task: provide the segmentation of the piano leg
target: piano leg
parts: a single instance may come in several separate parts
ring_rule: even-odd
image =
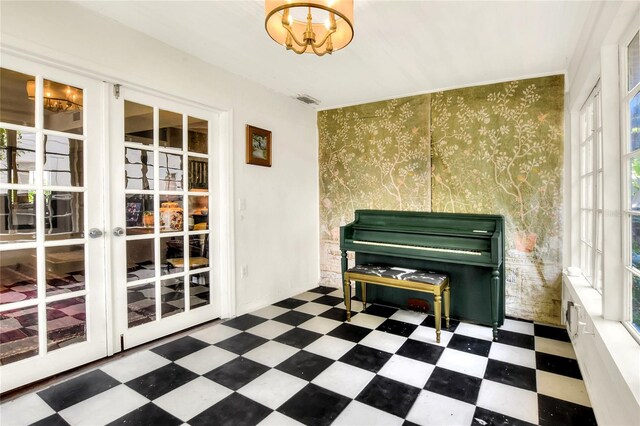
[[[344,281],[344,298],[346,313],[346,319],[349,323],[350,322],[351,310],[351,290],[350,281],[347,277]]]
[[[446,324],[446,328],[449,329],[450,325],[450,287],[448,283],[447,283],[445,288],[444,291],[444,308]]]
[[[500,273],[498,268],[494,268],[492,272],[491,285],[491,311],[492,315],[493,335],[493,341],[498,341],[498,309],[499,287],[499,281]]]
[[[436,342],[440,344],[441,330],[441,300],[442,298],[439,292],[439,288],[437,286],[434,293],[434,316],[436,332]]]
[[[363,310],[361,311],[366,312],[366,293],[367,283],[363,281],[364,282],[361,282],[362,298]]]

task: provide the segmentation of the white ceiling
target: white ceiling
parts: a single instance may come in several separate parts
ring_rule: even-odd
[[[549,1],[507,2],[463,1],[459,2],[355,0],[355,37],[350,45],[330,56],[297,55],[274,43],[264,30],[264,1],[77,1],[84,7],[106,16],[203,60],[289,96],[307,94],[321,101],[321,109],[469,85],[566,71],[593,3],[586,1]]]

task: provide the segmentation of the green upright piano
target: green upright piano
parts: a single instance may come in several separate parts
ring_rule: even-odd
[[[504,324],[504,293],[505,289],[504,254],[504,217],[498,215],[441,213],[423,212],[368,210],[356,210],[354,222],[341,227],[340,240],[343,279],[348,266],[347,251],[355,252],[356,265],[373,264],[435,271],[449,274],[451,290],[451,317],[493,327],[493,338],[497,341],[497,328]],[[367,300],[406,308],[408,298],[425,298],[424,293],[372,285],[367,294]]]

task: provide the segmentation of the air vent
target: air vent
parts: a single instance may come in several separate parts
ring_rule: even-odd
[[[296,99],[306,104],[310,104],[319,105],[320,103],[320,101],[308,95],[304,94],[296,96]]]
[[[81,120],[81,113],[79,112],[74,112],[72,116],[72,120],[75,121],[73,122]]]

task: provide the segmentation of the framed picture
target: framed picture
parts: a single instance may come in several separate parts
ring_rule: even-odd
[[[258,128],[253,126],[247,125],[246,128],[246,163],[255,165],[271,167],[271,131]]]

